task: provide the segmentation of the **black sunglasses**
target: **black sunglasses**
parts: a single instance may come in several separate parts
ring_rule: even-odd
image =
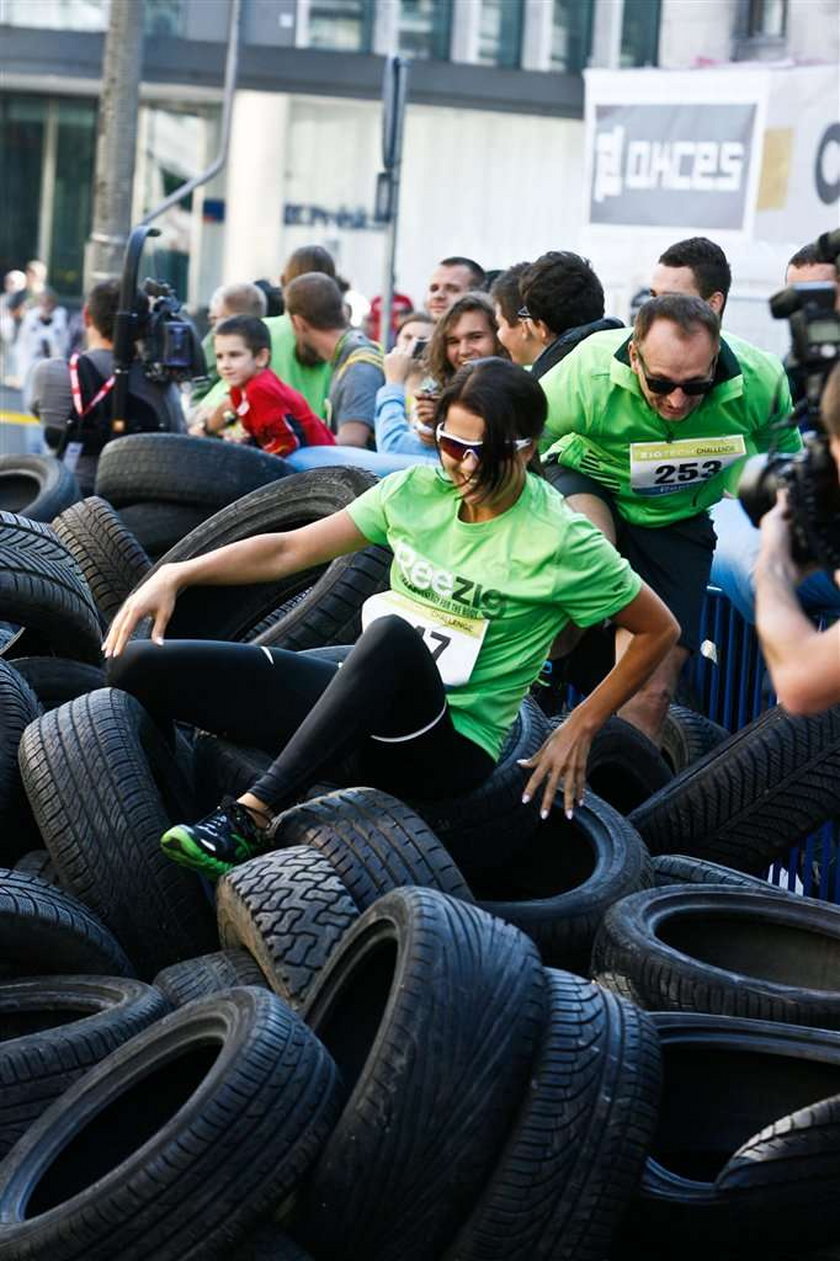
[[[683,381],[675,381],[659,376],[652,376],[648,374],[641,352],[636,347],[636,353],[647,385],[651,392],[658,395],[667,395],[678,389],[682,390],[687,396],[699,396],[710,392],[715,384],[715,371],[717,364],[717,355],[713,361],[711,367],[711,373],[708,378]]]

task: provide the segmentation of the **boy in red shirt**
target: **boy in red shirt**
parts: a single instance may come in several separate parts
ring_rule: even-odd
[[[228,387],[228,401],[223,402],[198,430],[208,435],[221,434],[225,428],[238,422],[255,444],[270,454],[285,456],[302,447],[335,444],[335,438],[323,421],[318,418],[300,393],[284,383],[268,366],[271,351],[270,334],[262,320],[253,316],[235,315],[220,322],[214,330],[214,346],[218,374]]]

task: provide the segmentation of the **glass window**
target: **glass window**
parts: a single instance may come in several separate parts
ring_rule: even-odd
[[[418,59],[431,59],[448,60],[450,45],[451,0],[399,0],[399,54]]]
[[[96,109],[94,101],[77,101],[64,99],[57,102],[57,136],[53,206],[53,222],[49,261],[50,282],[60,293],[81,295],[83,286],[83,263],[84,245],[90,233],[92,222],[92,196],[95,155]]]
[[[37,97],[2,95],[0,99],[0,140],[4,158],[3,179],[6,192],[3,198],[3,212],[0,216],[0,275],[12,269],[23,269],[26,261],[38,254],[39,209],[42,172],[43,150],[46,125],[46,101]]]
[[[184,33],[184,7],[183,0],[145,0],[144,21],[144,32],[146,36],[157,36],[182,37]]]
[[[658,50],[660,15],[660,0],[624,0],[620,65],[624,67],[656,66],[658,59]]]
[[[515,68],[520,65],[523,7],[522,0],[481,0],[478,59],[481,64]]]
[[[373,0],[311,0],[309,12],[309,47],[345,51],[370,52],[373,18]]]
[[[765,36],[781,38],[785,35],[787,12],[787,0],[750,0],[748,15],[748,35],[753,37],[758,36]]]
[[[550,69],[572,72],[579,72],[587,65],[591,49],[593,5],[591,0],[553,0],[553,11],[550,60]]]
[[[103,31],[107,28],[111,0],[6,0],[2,5],[2,20],[5,24],[24,27],[82,31]]]

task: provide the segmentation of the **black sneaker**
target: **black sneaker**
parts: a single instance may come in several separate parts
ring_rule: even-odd
[[[209,877],[218,878],[234,867],[268,848],[271,844],[267,832],[256,825],[248,809],[233,799],[222,803],[213,813],[193,825],[177,824],[166,831],[161,839],[162,849],[173,861],[196,870]]]

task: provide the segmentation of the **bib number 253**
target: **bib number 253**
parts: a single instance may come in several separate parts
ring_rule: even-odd
[[[702,462],[692,461],[687,461],[674,464],[662,464],[655,469],[654,484],[661,486],[673,485],[679,483],[688,483],[698,480],[706,480],[714,476],[721,471],[723,464],[722,460],[711,459]]]

